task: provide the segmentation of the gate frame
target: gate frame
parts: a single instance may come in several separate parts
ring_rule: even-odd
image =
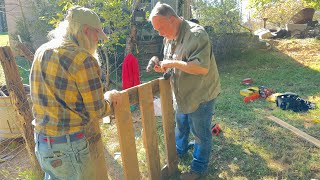
[[[167,179],[175,173],[178,169],[178,159],[176,151],[174,124],[174,116],[172,94],[170,83],[170,81],[162,78],[159,78],[143,84],[121,91],[120,94],[122,97],[122,103],[114,105],[114,114],[116,119],[122,160],[124,172],[124,176],[126,180],[133,179],[141,179],[139,169],[135,139],[134,128],[130,109],[130,105],[139,103],[141,114],[142,124],[144,131],[142,140],[145,146],[148,165],[148,171],[149,179],[155,180],[162,179]],[[164,133],[164,139],[166,150],[166,154],[167,164],[162,168],[160,168],[160,158],[158,146],[158,138],[154,111],[153,98],[156,95],[160,95],[162,116],[162,122]]]

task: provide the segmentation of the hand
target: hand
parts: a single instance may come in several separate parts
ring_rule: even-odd
[[[147,66],[146,71],[149,72],[156,66],[159,66],[159,58],[157,56],[153,56],[149,61],[148,65]]]
[[[165,72],[161,67],[160,65],[155,65],[153,69],[154,69],[155,72],[161,73]]]
[[[122,97],[119,92],[120,91],[114,90],[110,90],[112,91],[108,91],[104,94],[104,98],[107,100],[108,100],[114,104],[116,104],[121,103],[122,99],[121,97]]]
[[[167,72],[167,70],[175,67],[175,61],[171,60],[164,60],[160,62],[161,70],[162,68],[163,72]]]

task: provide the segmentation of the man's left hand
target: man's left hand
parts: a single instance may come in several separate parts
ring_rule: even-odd
[[[119,91],[115,90],[110,90],[112,91],[108,91],[104,94],[104,98],[108,100],[114,104],[116,104],[121,103],[122,99],[120,94]]]

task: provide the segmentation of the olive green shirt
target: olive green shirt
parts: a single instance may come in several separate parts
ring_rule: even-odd
[[[195,75],[184,72],[176,68],[173,69],[173,74],[171,77],[171,83],[178,107],[179,111],[186,114],[191,113],[197,110],[200,104],[200,103],[207,102],[215,98],[219,95],[221,89],[219,75],[214,55],[212,51],[212,46],[208,35],[202,26],[189,21],[184,20],[180,26],[178,38],[174,41],[164,40],[164,59],[171,60],[180,60],[197,64],[209,70],[206,75]]]

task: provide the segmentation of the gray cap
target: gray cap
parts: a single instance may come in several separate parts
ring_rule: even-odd
[[[69,10],[71,12],[69,12],[71,16],[69,20],[72,21],[80,23],[82,26],[82,24],[86,24],[98,30],[98,35],[99,39],[106,39],[108,38],[104,32],[103,31],[100,20],[99,16],[93,11],[90,9],[83,7],[79,6],[75,6]]]

